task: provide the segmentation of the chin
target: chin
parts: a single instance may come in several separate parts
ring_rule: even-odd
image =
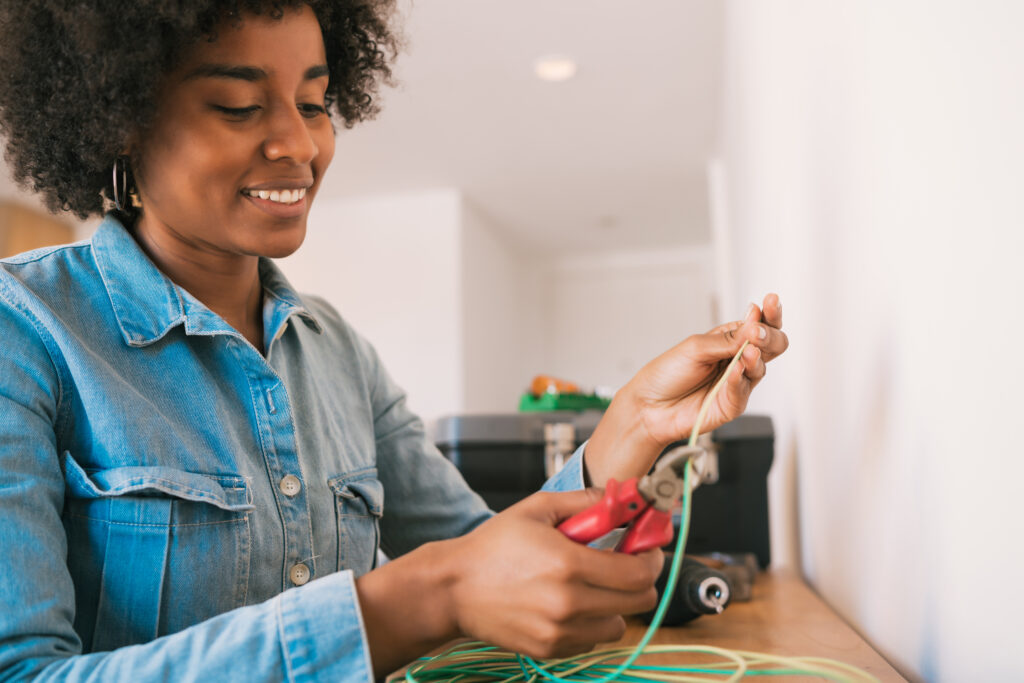
[[[297,251],[303,243],[306,235],[306,226],[304,221],[301,226],[297,225],[285,230],[276,231],[269,235],[265,235],[261,243],[253,246],[252,253],[269,258],[283,258],[291,255]]]
[[[276,259],[290,256],[297,251],[302,244],[303,238],[298,240],[280,241],[275,240],[271,243],[263,245],[259,251],[259,255],[268,258]]]

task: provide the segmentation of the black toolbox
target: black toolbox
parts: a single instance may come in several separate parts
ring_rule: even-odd
[[[690,530],[687,553],[755,553],[762,568],[770,563],[767,490],[767,477],[773,458],[774,434],[769,416],[744,415],[712,432],[712,444],[717,463],[717,482],[703,484],[694,491]],[[480,494],[492,509],[499,511],[538,490],[545,482],[545,424],[571,424],[575,432],[574,448],[589,438],[603,413],[599,411],[554,411],[548,412],[453,416],[440,419],[437,424],[435,441],[440,451],[458,467],[469,485]]]

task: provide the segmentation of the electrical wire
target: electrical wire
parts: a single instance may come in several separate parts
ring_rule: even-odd
[[[652,681],[664,683],[682,683],[714,681],[737,681],[746,676],[813,676],[843,683],[878,682],[876,677],[844,662],[818,657],[790,657],[744,651],[736,651],[704,645],[650,645],[651,640],[660,627],[678,581],[689,528],[691,505],[691,467],[689,463],[685,469],[680,528],[666,586],[649,627],[636,648],[608,648],[572,657],[542,662],[477,641],[462,642],[433,657],[424,657],[408,667],[401,681],[408,683],[424,683],[442,681],[449,683],[544,683],[548,681],[556,683],[648,683]],[[737,364],[749,342],[744,342],[703,401],[689,439],[689,445],[695,445],[709,407]],[[692,653],[710,655],[722,660],[690,665],[665,666],[639,665],[635,662],[643,655]]]

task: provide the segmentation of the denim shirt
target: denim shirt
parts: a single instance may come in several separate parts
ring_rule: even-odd
[[[109,215],[89,241],[26,253],[0,264],[0,679],[180,680],[185,679],[373,681],[372,667],[353,579],[373,568],[378,548],[396,557],[427,541],[463,535],[492,514],[430,442],[372,348],[322,299],[297,295],[271,261],[260,260],[265,348],[262,353],[212,311],[161,273],[117,220]],[[545,488],[559,490],[582,488],[581,450]]]

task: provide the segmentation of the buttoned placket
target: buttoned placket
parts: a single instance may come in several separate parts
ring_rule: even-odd
[[[232,338],[229,345],[243,368],[250,387],[262,451],[283,528],[283,556],[282,589],[305,584],[316,575],[311,523],[311,514],[299,458],[295,423],[285,385],[266,359],[250,344]]]

